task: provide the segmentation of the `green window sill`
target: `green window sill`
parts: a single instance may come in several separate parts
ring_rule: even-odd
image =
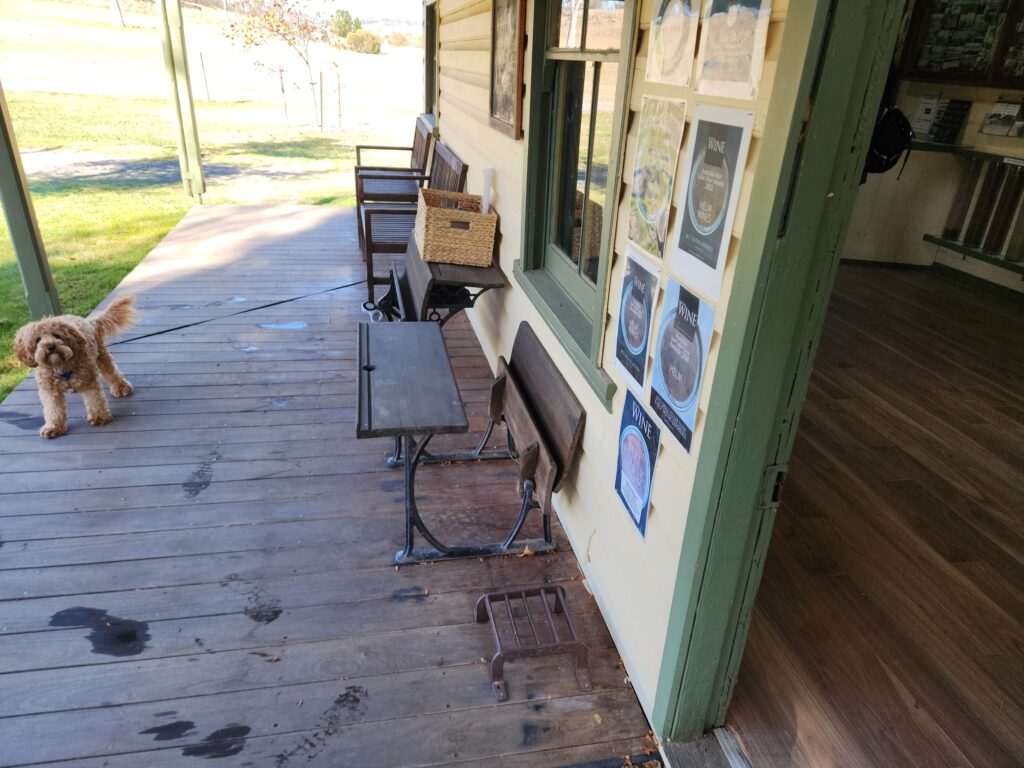
[[[563,289],[543,270],[523,270],[521,260],[515,260],[513,268],[514,276],[547,323],[587,382],[601,400],[606,410],[611,412],[612,399],[617,386],[608,375],[590,356],[589,351],[593,346],[595,328],[591,320],[577,306]]]

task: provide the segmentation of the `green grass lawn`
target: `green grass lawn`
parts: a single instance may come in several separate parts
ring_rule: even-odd
[[[73,166],[31,176],[30,186],[42,235],[65,313],[88,314],[163,237],[194,203],[182,190],[177,169],[177,158],[166,98],[145,99],[35,92],[7,93],[20,149],[26,160],[36,152],[39,159],[53,152],[67,153]],[[355,145],[370,136],[326,135],[277,127],[267,117],[278,109],[277,105],[252,102],[196,103],[208,188],[204,203],[292,202],[314,204],[354,204],[351,180]],[[30,319],[15,258],[5,227],[0,227],[0,400],[28,372],[9,353],[14,331]],[[93,173],[88,163],[100,163]]]

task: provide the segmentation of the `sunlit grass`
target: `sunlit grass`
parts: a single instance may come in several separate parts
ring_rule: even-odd
[[[22,155],[42,151],[67,153],[74,172],[60,170],[30,178],[30,187],[39,224],[64,312],[84,315],[91,311],[180,219],[194,203],[183,191],[176,171],[177,155],[166,100],[48,93],[8,93],[7,97]],[[196,104],[208,187],[204,203],[294,202],[308,204],[353,205],[352,174],[356,137],[295,131],[273,126],[263,118],[277,106],[252,102],[234,103]],[[15,330],[30,319],[15,256],[5,228],[0,228],[0,400],[21,380],[27,371],[9,353]]]

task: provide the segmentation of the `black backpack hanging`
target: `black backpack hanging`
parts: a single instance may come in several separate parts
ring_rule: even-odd
[[[909,157],[914,133],[908,118],[895,104],[894,96],[898,85],[895,70],[890,70],[889,77],[884,91],[879,113],[865,160],[861,183],[865,182],[868,173],[884,173],[895,166],[903,155],[903,165],[900,170],[900,176]]]
[[[911,149],[911,144],[914,134],[909,121],[904,113],[896,106],[889,106],[883,111],[876,124],[865,161],[864,173],[883,173],[894,167],[899,161],[902,155],[904,168]]]

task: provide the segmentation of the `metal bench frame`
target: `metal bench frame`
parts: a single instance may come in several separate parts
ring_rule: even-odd
[[[411,492],[406,495],[406,532],[404,549],[395,555],[395,563],[402,564],[460,558],[515,554],[527,551],[541,553],[555,549],[551,520],[553,494],[562,488],[578,457],[585,420],[585,412],[528,324],[520,324],[509,362],[499,358],[497,379],[492,384],[488,423],[475,449],[460,452],[430,453],[426,450],[433,434],[396,436],[394,453],[386,460],[390,467],[404,466],[406,486]],[[414,488],[417,468],[422,464],[468,462],[494,459],[516,459],[519,465],[518,490],[521,498],[519,513],[508,535],[502,541],[469,547],[446,546],[428,528],[417,510]],[[542,515],[543,538],[520,541],[519,536],[531,511],[539,509]],[[485,451],[495,426],[506,424],[508,443],[507,449]],[[431,545],[430,549],[415,549],[416,530]]]

